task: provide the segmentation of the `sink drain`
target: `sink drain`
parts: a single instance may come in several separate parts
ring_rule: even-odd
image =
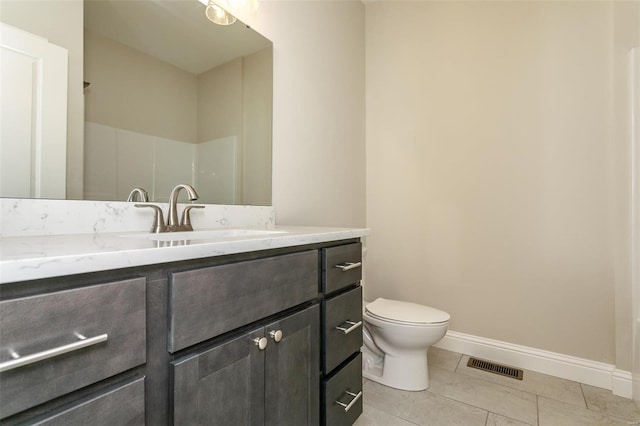
[[[468,367],[477,369],[508,377],[519,380],[523,380],[523,370],[499,364],[492,362],[474,358],[470,357],[467,365]]]

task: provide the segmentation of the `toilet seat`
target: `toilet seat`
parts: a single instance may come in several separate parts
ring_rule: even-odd
[[[365,308],[365,313],[381,321],[389,322],[398,324],[415,325],[435,325],[445,323],[450,320],[450,315],[443,311],[423,305],[407,302],[379,298],[372,302],[367,304]]]

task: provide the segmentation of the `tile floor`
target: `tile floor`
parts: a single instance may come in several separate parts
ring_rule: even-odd
[[[640,409],[633,401],[612,395],[610,391],[526,370],[521,381],[466,367],[468,356],[436,348],[430,348],[429,357],[430,388],[422,392],[408,392],[389,388],[368,380],[364,380],[364,411],[354,426],[412,426],[419,425],[510,426],[529,425],[552,426],[623,425],[640,425]]]

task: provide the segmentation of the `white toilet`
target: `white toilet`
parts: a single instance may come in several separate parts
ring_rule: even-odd
[[[447,330],[450,318],[448,313],[426,306],[413,303],[379,298],[372,302],[363,304],[363,376],[381,384],[402,390],[419,391],[427,389],[429,385],[427,355],[428,348],[443,338]]]

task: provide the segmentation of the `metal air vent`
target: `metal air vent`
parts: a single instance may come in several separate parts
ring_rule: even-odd
[[[470,357],[467,365],[468,367],[477,369],[512,378],[519,380],[523,380],[523,370],[503,365],[488,361],[478,359]]]

